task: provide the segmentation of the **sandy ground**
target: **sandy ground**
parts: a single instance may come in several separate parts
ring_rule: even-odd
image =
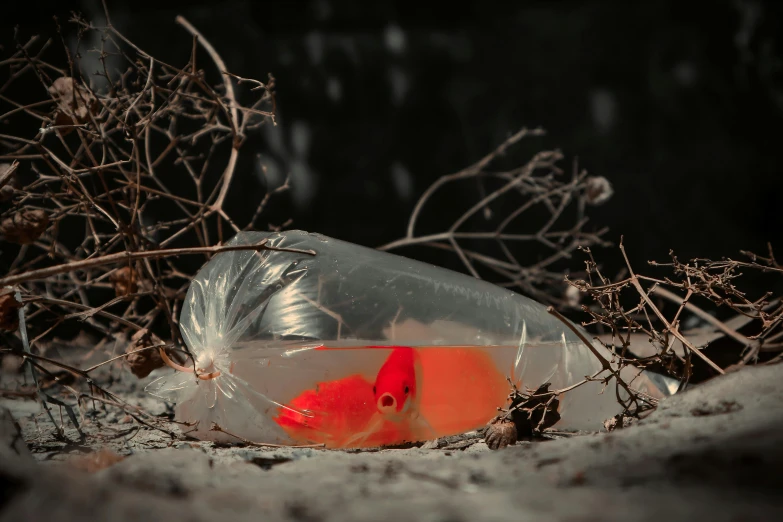
[[[82,442],[64,443],[53,438],[35,401],[2,400],[0,425],[0,522],[16,522],[29,520],[196,521],[295,520],[299,521],[408,520],[450,522],[484,520],[514,521],[531,520],[564,521],[783,520],[783,366],[745,369],[717,379],[662,402],[658,410],[638,424],[615,432],[580,435],[556,440],[524,441],[500,451],[492,451],[476,436],[440,442],[439,448],[392,449],[367,452],[350,452],[309,449],[268,449],[176,441],[157,431],[137,430],[119,414],[108,411],[83,427],[103,434]],[[107,447],[124,458],[106,467],[108,462],[95,466],[95,451]],[[98,471],[81,471],[91,461]],[[151,401],[145,406],[162,410],[163,406]]]

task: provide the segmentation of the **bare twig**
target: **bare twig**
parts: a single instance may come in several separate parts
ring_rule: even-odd
[[[138,359],[164,346],[163,356],[176,366],[174,346],[183,349],[177,317],[191,279],[200,264],[182,256],[209,257],[226,251],[270,249],[265,245],[224,246],[223,229],[238,231],[233,213],[225,204],[230,185],[237,180],[236,168],[244,136],[274,118],[274,78],[265,83],[242,78],[239,83],[252,83],[248,94],[235,87],[232,76],[215,48],[182,16],[176,19],[193,37],[193,50],[180,67],[160,60],[133,43],[113,25],[106,1],[102,1],[107,24],[101,28],[74,14],[70,21],[75,33],[75,50],[61,33],[63,65],[46,62],[52,40],[28,39],[0,59],[0,116],[23,131],[0,134],[0,221],[6,265],[0,285],[17,288],[29,309],[26,326],[31,329],[33,351],[24,357],[37,373],[53,366],[77,375],[90,389],[88,402],[78,389],[66,389],[63,381],[52,380],[76,399],[78,408],[96,401],[125,409],[141,424],[158,429],[160,423],[129,407],[100,384],[97,370],[120,360]],[[61,360],[35,352],[76,319],[101,335],[91,355],[119,342],[131,344],[122,356],[113,354],[84,371]],[[98,78],[82,76],[84,52],[99,52]],[[218,75],[205,73],[195,58],[199,44],[217,66]],[[41,90],[12,94],[11,88],[27,75]],[[85,38],[100,39],[100,49],[83,51]],[[157,339],[134,347],[135,334]],[[217,162],[225,148],[230,148],[227,161]],[[266,195],[265,202],[287,186]],[[289,249],[307,256],[312,252]],[[59,399],[47,394],[48,403]]]
[[[592,178],[575,168],[570,179],[562,179],[563,173],[556,163],[564,156],[558,151],[543,151],[535,154],[526,164],[508,171],[490,171],[490,167],[525,138],[543,136],[544,130],[523,128],[478,162],[456,173],[440,177],[423,193],[412,211],[404,237],[380,247],[382,251],[414,246],[424,246],[452,251],[471,275],[486,278],[504,286],[517,288],[540,300],[565,306],[573,306],[564,295],[566,288],[562,275],[564,268],[557,264],[569,259],[578,247],[606,243],[600,238],[605,231],[588,232],[584,230],[588,221],[583,212],[585,204],[609,197],[592,190],[595,180],[604,178]],[[424,210],[446,186],[468,180],[482,187],[496,187],[491,190],[484,190],[481,197],[461,213],[444,232],[417,233]],[[549,251],[548,255],[523,262],[522,257],[530,257],[530,249],[520,247],[525,243],[534,243]],[[538,228],[531,231],[517,232],[512,229],[521,224],[537,223]],[[509,210],[493,219],[493,206]],[[544,214],[546,219],[526,220],[522,216]],[[466,247],[466,243],[474,244],[479,251]],[[574,220],[564,226],[567,219]]]
[[[247,445],[257,447],[280,448],[286,447],[301,448],[324,448],[325,444],[297,445],[292,446],[288,445],[281,445],[275,444],[254,442],[232,433],[223,428],[216,423],[212,423],[210,430],[224,433],[238,440]]]
[[[315,255],[315,251],[288,248],[268,247],[265,240],[255,245],[224,246],[206,247],[196,247],[135,252],[124,252],[67,263],[61,265],[27,272],[14,276],[8,276],[0,279],[0,286],[10,286],[29,281],[39,280],[54,275],[123,262],[143,259],[173,257],[182,255],[203,254],[215,254],[223,252],[246,250],[270,250],[291,252],[309,255]]]

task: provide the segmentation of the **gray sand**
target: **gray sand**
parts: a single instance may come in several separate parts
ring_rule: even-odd
[[[0,522],[103,520],[144,522],[178,520],[230,521],[291,520],[303,521],[414,520],[447,522],[483,520],[515,521],[532,520],[560,521],[783,520],[783,366],[746,368],[663,401],[656,412],[633,426],[610,433],[589,434],[554,440],[526,441],[500,451],[490,451],[482,441],[462,444],[463,449],[405,449],[359,452],[284,448],[217,447],[211,443],[173,441],[157,431],[141,430],[126,444],[121,437],[68,445],[46,436],[38,405],[30,401],[4,400],[0,405],[7,409],[0,420]],[[93,474],[74,469],[71,459],[103,445],[128,457]],[[128,431],[134,426],[109,416],[100,422]],[[20,435],[30,443],[32,453],[20,441]],[[10,414],[21,428],[18,433]]]

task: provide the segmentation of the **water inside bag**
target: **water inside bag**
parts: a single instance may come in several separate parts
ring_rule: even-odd
[[[368,447],[434,439],[483,427],[504,404],[510,389],[508,379],[524,390],[550,381],[552,390],[567,387],[602,369],[600,363],[573,332],[538,303],[513,292],[463,274],[315,234],[293,231],[276,233],[239,233],[229,245],[265,244],[288,251],[246,250],[219,253],[202,268],[190,286],[180,319],[181,332],[200,369],[220,374],[209,380],[169,370],[146,387],[150,393],[177,404],[176,420],[196,424],[190,434],[201,438],[231,440],[225,433],[210,431],[213,422],[232,434],[258,442],[281,444],[324,444],[328,447]],[[614,389],[593,381],[566,393],[560,400],[561,428],[598,430],[604,420],[621,411]],[[658,397],[667,394],[634,368],[625,368],[634,388]],[[611,360],[609,352],[599,344],[595,347]]]

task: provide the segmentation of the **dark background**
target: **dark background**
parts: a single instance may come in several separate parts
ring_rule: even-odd
[[[767,240],[778,245],[783,223],[779,153],[783,126],[783,50],[780,42],[783,1],[505,2],[422,3],[418,2],[167,1],[155,2],[109,1],[114,24],[133,41],[158,58],[184,64],[190,54],[191,38],[173,19],[181,13],[206,35],[235,74],[264,80],[269,72],[277,78],[279,125],[263,132],[242,151],[260,154],[273,185],[290,173],[294,187],[285,206],[277,206],[267,220],[279,223],[292,216],[293,226],[374,247],[402,236],[414,201],[434,179],[473,163],[522,126],[543,126],[549,135],[531,142],[519,162],[541,148],[562,148],[567,168],[577,155],[581,166],[612,181],[616,194],[609,204],[593,209],[591,227],[610,226],[608,238],[616,242],[623,233],[634,265],[651,259],[665,260],[671,248],[682,258],[736,256],[741,248],[765,253]],[[2,20],[6,34],[17,23],[22,32],[55,35],[52,14],[66,20],[72,8],[102,24],[100,2],[87,0],[4,4]],[[258,166],[251,161],[242,164],[242,188],[231,191],[231,206],[251,212],[263,192]],[[475,201],[475,186],[441,206]],[[611,269],[621,266],[618,252],[599,254]]]

